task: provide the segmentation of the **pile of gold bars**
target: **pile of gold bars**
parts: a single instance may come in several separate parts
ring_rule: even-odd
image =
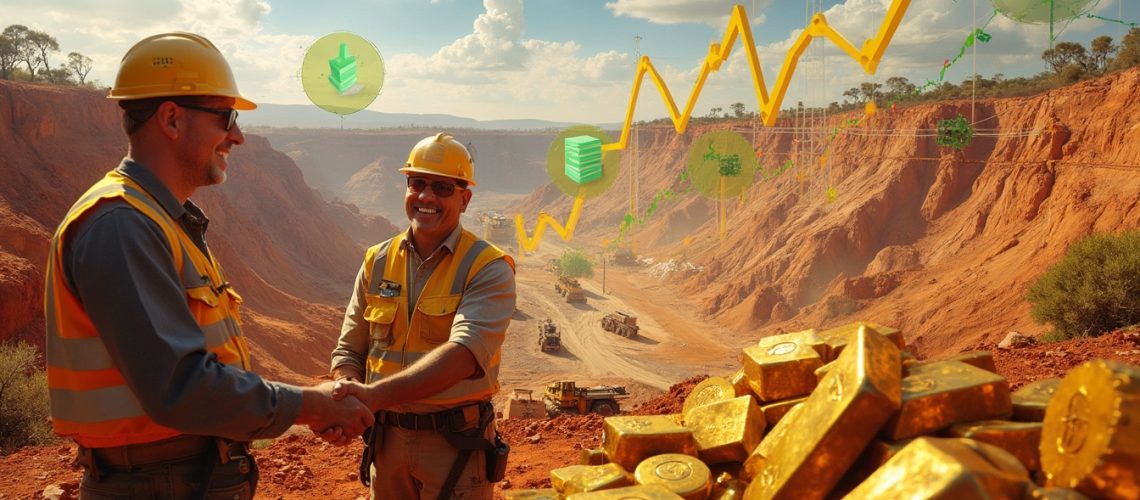
[[[505,499],[796,499],[827,498],[872,499],[1035,499],[1140,498],[1140,367],[1103,360],[1090,361],[1071,370],[1064,378],[1039,381],[1011,394],[1007,379],[995,373],[991,353],[974,352],[939,361],[918,361],[907,353],[899,330],[862,322],[819,332],[811,330],[768,337],[742,351],[742,368],[730,377],[710,377],[694,387],[680,414],[653,416],[616,416],[605,419],[601,449],[583,450],[581,464],[551,470],[552,489],[503,491]]]

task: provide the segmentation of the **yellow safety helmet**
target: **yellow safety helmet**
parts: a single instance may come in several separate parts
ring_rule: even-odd
[[[170,96],[222,96],[236,99],[235,108],[241,110],[251,110],[256,108],[256,104],[240,95],[230,67],[221,53],[209,40],[199,35],[183,32],[173,32],[150,36],[135,44],[123,57],[114,85],[109,94],[108,99],[128,100]]]
[[[410,152],[406,165],[398,171],[405,173],[421,173],[437,175],[466,181],[471,187],[476,184],[473,175],[473,160],[469,152],[462,144],[446,133],[441,132],[432,137],[428,137],[418,142]]]

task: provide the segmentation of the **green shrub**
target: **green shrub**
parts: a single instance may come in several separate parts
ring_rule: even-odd
[[[593,265],[587,255],[578,250],[570,249],[566,249],[559,258],[559,271],[562,275],[573,278],[586,277],[591,277],[593,274]]]
[[[46,375],[43,371],[37,368],[37,349],[21,341],[19,344],[0,344],[0,453],[7,453],[23,446],[48,443],[55,439],[49,420],[49,400]]]
[[[1033,318],[1040,323],[1052,323],[1057,336],[1068,338],[1100,335],[1118,328],[1140,322],[1140,230],[1131,230],[1118,235],[1099,234],[1089,236],[1070,247],[1062,261],[1051,268],[1030,287],[1027,298],[1032,305],[1031,312]]]

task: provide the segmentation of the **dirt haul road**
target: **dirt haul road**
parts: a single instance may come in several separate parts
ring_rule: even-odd
[[[581,385],[624,385],[631,391],[633,404],[665,392],[670,385],[696,374],[727,375],[739,366],[740,339],[717,327],[708,325],[689,313],[694,306],[669,293],[668,283],[647,273],[644,268],[621,268],[611,265],[606,270],[606,294],[602,293],[600,267],[592,278],[580,279],[587,299],[586,303],[569,304],[555,290],[556,275],[544,269],[545,263],[561,254],[561,247],[545,242],[539,252],[517,260],[516,275],[518,310],[508,331],[500,374],[502,389],[496,399],[498,406],[515,388],[535,390],[536,398],[545,385],[556,380],[572,380]],[[607,313],[621,310],[635,315],[640,329],[637,337],[627,338],[601,329],[601,318]],[[538,325],[546,318],[552,319],[561,332],[562,350],[542,353],[538,345]]]

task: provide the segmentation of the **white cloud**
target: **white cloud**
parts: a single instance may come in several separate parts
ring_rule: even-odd
[[[606,8],[612,10],[615,16],[626,16],[636,19],[644,19],[652,23],[665,25],[698,22],[722,29],[726,25],[729,13],[734,5],[741,2],[729,0],[617,0],[605,4]],[[744,5],[747,12],[752,15],[752,25],[764,24],[765,16],[761,13],[771,4],[771,0],[762,0]]]
[[[4,2],[5,17],[55,35],[60,43],[60,53],[54,56],[53,63],[62,62],[68,52],[80,52],[92,58],[94,67],[88,78],[109,86],[113,83],[122,56],[135,42],[153,34],[172,31],[191,31],[207,37],[223,52],[233,69],[242,93],[256,102],[265,101],[299,103],[308,102],[295,75],[306,48],[316,38],[308,35],[270,35],[263,33],[262,22],[272,9],[267,0],[149,0],[145,2],[118,0],[95,2],[76,0],[52,1],[48,6],[23,2]]]
[[[557,42],[523,38],[526,24],[521,0],[484,0],[485,11],[473,21],[472,32],[426,56],[407,53],[385,56],[387,75],[382,94],[370,108],[379,111],[423,113],[428,111],[489,119],[541,117],[564,120],[595,121],[619,121],[628,98],[628,85],[635,70],[631,55],[613,50],[583,55],[577,42]],[[598,116],[596,112],[613,107],[610,116]]]
[[[553,41],[527,37],[523,0],[483,0],[484,10],[470,23],[470,30],[426,54],[385,53],[386,85],[370,109],[389,112],[446,113],[483,119],[536,118],[594,123],[623,120],[637,63],[629,51],[603,49],[588,53],[575,41]],[[318,34],[267,33],[264,26],[271,11],[270,0],[105,0],[54,0],[43,5],[13,0],[0,0],[6,23],[21,23],[56,35],[62,48],[52,61],[60,64],[68,52],[78,51],[92,58],[96,66],[89,77],[110,85],[122,54],[139,39],[159,32],[175,30],[195,31],[209,37],[231,61],[241,91],[256,102],[309,104],[296,75],[304,54]],[[972,28],[972,7],[967,1],[913,0],[874,77],[869,75],[831,43],[817,40],[800,61],[783,105],[787,107],[801,99],[815,105],[842,100],[842,92],[864,81],[884,82],[890,76],[904,76],[917,85],[938,75],[943,60],[953,58]],[[998,14],[986,28],[994,40],[978,46],[978,72],[987,76],[997,73],[1014,74],[1044,70],[1039,54],[1048,46],[1048,26],[1019,24]],[[721,38],[730,0],[610,0],[605,6],[612,14],[654,23],[701,22],[714,27]],[[730,59],[708,78],[693,115],[704,116],[711,107],[743,102],[750,111],[757,105],[749,68],[738,42]],[[857,47],[877,32],[890,0],[848,0],[825,11],[827,21]],[[672,54],[649,54],[681,110],[685,107],[704,56],[681,59]],[[789,35],[782,40],[757,47],[768,89],[774,85],[783,60],[800,29],[781,26]],[[668,115],[656,88],[648,79],[641,85],[635,118],[648,120]],[[946,72],[946,80],[957,83],[969,76],[973,62],[969,54]],[[1103,26],[1104,22],[1082,19],[1072,23],[1064,33],[1075,37]],[[789,6],[769,0],[757,0],[755,13],[751,2],[742,2],[751,14]],[[988,2],[979,1],[977,25],[985,24],[993,10]],[[1098,12],[1112,18],[1120,5],[1112,0],[1102,0]]]

